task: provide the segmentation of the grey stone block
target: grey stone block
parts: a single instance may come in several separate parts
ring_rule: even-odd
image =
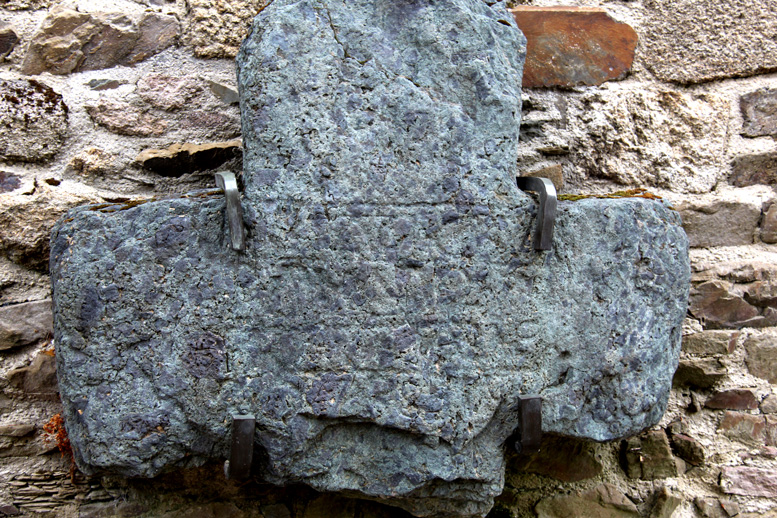
[[[678,356],[689,283],[688,244],[677,213],[651,200],[588,200],[560,204],[552,252],[537,252],[529,246],[537,204],[515,184],[524,39],[503,7],[474,0],[407,2],[277,0],[260,13],[238,59],[244,144],[246,252],[232,251],[226,231],[223,197],[206,193],[129,207],[87,207],[72,211],[55,227],[51,251],[58,367],[68,429],[78,465],[85,473],[107,472],[148,477],[169,469],[227,457],[231,414],[256,415],[256,475],[276,484],[303,483],[322,491],[346,492],[400,506],[419,516],[484,516],[504,486],[504,444],[517,428],[517,396],[530,393],[542,395],[544,431],[601,441],[632,435],[658,422],[664,410]]]

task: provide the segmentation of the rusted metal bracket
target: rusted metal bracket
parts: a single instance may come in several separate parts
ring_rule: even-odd
[[[229,479],[240,480],[248,478],[250,475],[253,457],[255,424],[255,416],[251,415],[233,415],[232,436],[229,460],[225,461],[224,466],[225,477]]]
[[[539,195],[539,207],[535,233],[533,239],[533,247],[537,250],[550,250],[552,247],[553,229],[556,215],[557,205],[557,197],[556,190],[552,182],[548,178],[528,177],[516,177],[517,183],[519,189],[537,192]]]
[[[230,172],[220,172],[215,174],[215,178],[217,186],[224,191],[226,199],[226,211],[230,236],[231,245],[234,250],[245,251],[245,230],[243,222],[243,214],[241,202],[235,175]]]
[[[515,450],[520,454],[529,454],[539,451],[542,437],[542,397],[535,395],[527,395],[518,397],[519,427],[520,437],[515,443]]]

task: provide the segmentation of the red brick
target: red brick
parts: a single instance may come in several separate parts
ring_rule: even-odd
[[[614,21],[603,9],[593,8],[520,6],[511,10],[519,27],[527,38],[527,53],[523,79],[523,87],[537,87],[593,85],[625,77],[631,67],[637,42],[637,35],[629,25]]]

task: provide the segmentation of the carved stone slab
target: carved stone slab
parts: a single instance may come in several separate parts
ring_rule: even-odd
[[[80,469],[150,477],[168,469],[228,458],[232,414],[256,416],[254,474],[276,484],[304,483],[323,491],[342,491],[400,506],[419,516],[484,516],[503,487],[505,442],[516,430],[518,396],[538,393],[543,399],[543,431],[603,441],[630,435],[656,423],[663,413],[677,361],[689,279],[687,241],[675,212],[652,200],[589,200],[560,204],[552,251],[539,253],[530,246],[537,204],[515,184],[524,39],[503,7],[474,0],[432,2],[277,0],[260,13],[238,59],[245,156],[243,208],[247,233],[245,253],[232,250],[226,228],[223,197],[206,193],[130,207],[86,207],[71,212],[53,231],[51,264],[59,377],[68,429]]]

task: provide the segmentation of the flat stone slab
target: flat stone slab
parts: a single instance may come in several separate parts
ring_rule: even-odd
[[[527,51],[522,85],[526,87],[538,87],[598,85],[610,80],[623,79],[631,69],[638,38],[633,28],[627,24],[613,20],[605,10],[596,8],[519,6],[510,10],[517,24],[527,39]]]
[[[232,414],[256,415],[254,475],[276,484],[303,483],[322,491],[337,491],[400,506],[419,516],[484,516],[504,487],[504,444],[518,429],[517,397],[537,393],[543,398],[543,431],[604,441],[631,435],[658,422],[664,410],[678,357],[689,282],[687,241],[676,212],[650,199],[588,200],[560,203],[552,251],[539,253],[530,247],[538,204],[515,184],[523,39],[504,8],[475,0],[449,0],[433,4],[355,1],[277,0],[260,13],[238,59],[244,146],[243,207],[247,238],[245,253],[230,249],[223,196],[212,191],[137,205],[84,207],[71,211],[53,230],[51,258],[58,370],[68,430],[79,467],[85,472],[152,477],[165,470],[228,458]]]
[[[743,118],[743,123],[742,134],[748,137],[753,137],[773,135],[777,135],[777,89],[763,88],[744,95],[740,96],[740,108]]]

